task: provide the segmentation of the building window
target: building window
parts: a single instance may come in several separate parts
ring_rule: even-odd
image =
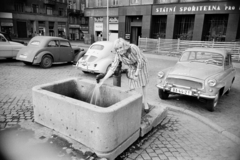
[[[132,5],[136,5],[141,4],[141,0],[130,0],[130,4]]]
[[[194,17],[195,19],[194,15],[178,15],[176,16],[175,25],[174,34],[173,38],[176,39],[180,38],[182,40],[192,40],[193,35],[194,23]]]
[[[152,36],[151,37],[156,39],[159,38],[165,38],[166,36],[166,28],[167,16],[163,15],[165,16],[153,16],[152,25],[152,34],[151,32]]]
[[[96,0],[96,6],[99,7],[103,6],[102,1],[103,0]]]
[[[59,16],[64,16],[64,12],[63,8],[59,8]]]
[[[52,7],[48,7],[46,8],[47,14],[48,15],[53,15],[53,12]]]
[[[19,12],[23,12],[23,4],[17,3],[18,4],[14,4],[14,10]]]
[[[204,22],[203,33],[202,40],[205,41],[213,41],[211,40],[218,41],[225,41],[227,25],[228,21],[228,15],[226,14],[223,15],[219,14],[217,15],[206,15],[205,18]]]
[[[118,0],[112,0],[112,5],[114,6],[118,6]]]
[[[35,4],[32,4],[32,12],[34,13],[38,13],[39,9],[39,6]]]

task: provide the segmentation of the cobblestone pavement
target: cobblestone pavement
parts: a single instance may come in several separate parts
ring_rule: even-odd
[[[167,118],[163,121],[162,125],[157,127],[146,136],[140,139],[136,142],[116,159],[132,159],[145,160],[149,159],[156,160],[162,159],[163,160],[170,160],[181,159],[185,160],[196,159],[210,160],[214,159],[227,160],[238,160],[239,158],[238,152],[240,146],[230,140],[203,123],[194,118],[184,114],[169,111]],[[22,121],[34,121],[33,112],[31,90],[32,87],[37,85],[72,77],[81,76],[90,80],[94,80],[94,76],[90,74],[80,74],[80,70],[73,69],[71,65],[63,64],[56,65],[50,69],[42,69],[37,66],[26,66],[19,62],[13,61],[14,62],[5,61],[0,63],[0,127],[3,128],[12,126]],[[126,82],[124,78],[122,82]]]

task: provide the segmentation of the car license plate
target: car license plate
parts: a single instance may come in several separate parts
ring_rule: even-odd
[[[192,91],[183,89],[175,88],[171,88],[171,92],[177,93],[185,95],[192,95]]]
[[[18,57],[23,58],[27,58],[27,56],[25,55],[21,55]]]

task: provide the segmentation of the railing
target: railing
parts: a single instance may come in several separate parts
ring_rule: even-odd
[[[225,42],[205,41],[192,41],[176,39],[160,39],[143,38],[139,37],[138,46],[145,52],[149,52],[157,54],[166,54],[170,56],[180,56],[182,51],[188,48],[197,47],[201,47],[220,48],[225,48],[231,50],[232,56],[234,61],[235,60],[240,61],[240,42]]]

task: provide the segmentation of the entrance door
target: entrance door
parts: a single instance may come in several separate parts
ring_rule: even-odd
[[[141,27],[131,27],[131,43],[138,45],[138,37],[141,36]]]
[[[26,22],[17,22],[17,26],[18,36],[20,38],[27,38],[27,29]]]

